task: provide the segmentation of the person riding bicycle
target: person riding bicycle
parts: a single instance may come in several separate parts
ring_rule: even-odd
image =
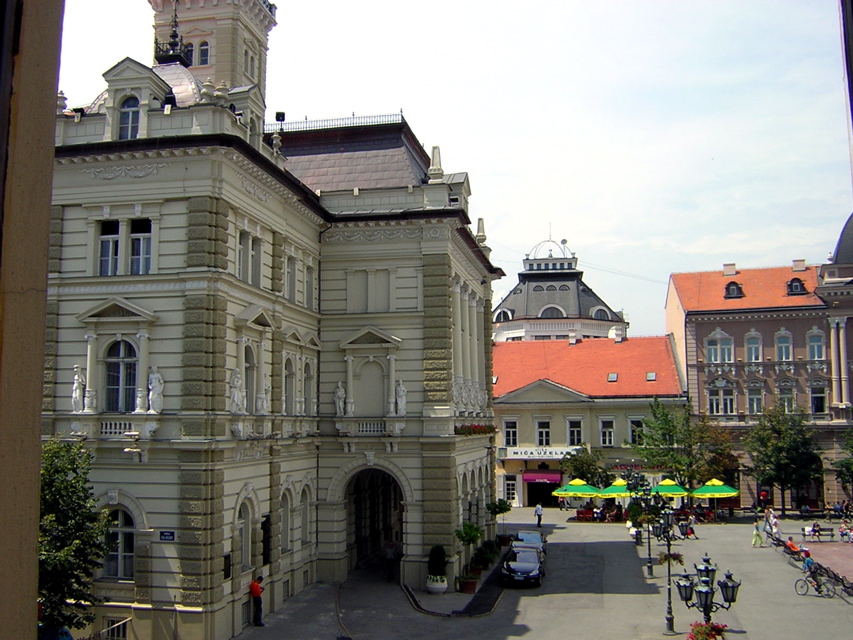
[[[806,578],[819,594],[821,591],[820,583],[816,580],[815,576],[817,568],[813,559],[809,551],[805,550],[803,553],[804,561],[803,559],[802,572],[806,574]]]

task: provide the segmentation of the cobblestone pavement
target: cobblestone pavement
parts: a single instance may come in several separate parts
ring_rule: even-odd
[[[414,603],[401,588],[366,572],[355,572],[341,585],[315,584],[286,602],[283,608],[267,616],[265,628],[249,628],[239,637],[251,640],[333,640],[346,636],[354,640],[431,639],[501,640],[515,638],[600,640],[660,638],[664,632],[667,601],[666,567],[654,562],[652,579],[646,576],[647,546],[637,547],[629,538],[623,524],[579,523],[568,519],[571,512],[546,509],[543,528],[549,537],[548,572],[542,588],[508,589],[496,600],[492,614],[476,617],[455,617],[447,614],[462,609],[472,596],[454,593],[434,597],[414,589]],[[781,552],[769,547],[751,548],[751,521],[699,525],[699,540],[676,541],[671,549],[685,555],[686,567],[673,566],[673,578],[700,561],[706,551],[719,567],[718,577],[728,568],[742,584],[737,602],[730,610],[714,613],[714,620],[729,625],[731,640],[798,640],[848,637],[853,619],[853,601],[838,597],[831,600],[794,594],[793,583],[800,575]],[[839,573],[846,573],[840,563],[850,563],[846,575],[853,576],[853,545],[827,542],[810,544],[820,562],[822,557]],[[691,622],[702,618],[700,611],[684,607],[673,582],[671,596],[676,632],[684,638]],[[521,507],[508,514],[507,529],[528,528],[535,521],[531,509]],[[782,519],[782,533],[799,539],[800,521]],[[653,540],[651,547],[653,559],[666,548]]]

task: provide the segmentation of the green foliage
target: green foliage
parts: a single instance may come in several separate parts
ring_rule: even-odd
[[[491,554],[482,545],[474,551],[471,561],[471,566],[475,568],[485,569],[488,568],[492,560]]]
[[[476,524],[469,522],[464,522],[461,528],[456,530],[455,534],[457,538],[465,546],[476,544],[483,536],[483,531],[481,527]]]
[[[732,478],[738,467],[737,459],[733,454],[730,440],[721,429],[713,426],[704,418],[696,419],[692,418],[690,405],[669,409],[655,398],[650,406],[651,416],[644,421],[645,429],[642,444],[630,444],[631,448],[644,459],[649,466],[669,469],[675,481],[686,488],[691,489],[701,481],[713,477]]]
[[[46,630],[54,630],[63,627],[82,628],[95,620],[91,605],[100,601],[92,592],[93,572],[102,566],[101,560],[109,551],[106,535],[110,525],[107,512],[98,510],[88,480],[92,457],[83,447],[82,443],[67,443],[54,439],[43,443],[42,457],[39,541],[39,599],[42,609],[42,622]]]
[[[499,545],[493,540],[485,540],[481,547],[489,556],[490,560],[493,560],[500,556],[501,550]]]
[[[847,488],[853,487],[853,432],[848,431],[843,434],[841,438],[841,450],[847,454],[847,457],[831,462],[831,466],[835,471],[837,481]]]
[[[563,457],[560,463],[562,471],[573,478],[579,478],[591,485],[601,487],[611,484],[615,477],[612,473],[608,472],[603,463],[603,452],[599,449],[590,450],[587,445],[582,443],[575,453]]]
[[[494,517],[505,514],[511,511],[512,507],[511,503],[504,499],[500,499],[494,502],[490,502],[486,504],[487,511]]]
[[[431,576],[438,577],[446,576],[446,568],[449,561],[448,560],[446,550],[443,545],[434,545],[430,550],[428,559],[427,574]]]
[[[795,412],[787,413],[780,407],[766,408],[761,416],[757,425],[743,435],[741,439],[741,445],[750,458],[751,465],[746,467],[746,471],[762,484],[772,485],[779,488],[782,495],[782,513],[785,513],[785,492],[789,490],[798,490],[812,480],[819,480],[823,471],[817,442],[813,433],[806,425],[806,414],[799,409]]]
[[[639,502],[635,501],[631,501],[628,505],[626,509],[627,519],[633,523],[638,523],[640,518],[643,514],[643,507]]]

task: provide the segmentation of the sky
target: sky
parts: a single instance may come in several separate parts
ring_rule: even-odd
[[[789,265],[794,258],[823,264],[853,208],[850,154],[837,0],[637,0],[630,2],[591,2],[587,0],[541,0],[534,2],[439,0],[423,3],[377,0],[278,1],[277,25],[270,34],[267,87],[268,122],[277,110],[286,112],[288,121],[401,112],[426,150],[438,144],[445,173],[468,171],[472,188],[469,213],[474,223],[483,217],[492,259],[508,276],[494,283],[494,306],[514,287],[525,256],[541,241],[566,239],[587,284],[630,321],[629,336],[662,335],[669,273],[719,270],[729,261],[743,268]],[[147,0],[67,0],[59,85],[72,107],[89,103],[106,87],[101,74],[126,56],[152,64],[153,14]]]

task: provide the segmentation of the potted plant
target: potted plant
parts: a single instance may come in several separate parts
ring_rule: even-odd
[[[483,529],[476,524],[469,522],[464,522],[461,528],[456,530],[455,534],[458,540],[466,547],[476,544],[483,537]],[[466,566],[466,573],[472,576],[475,572],[477,570],[473,567]]]
[[[485,507],[494,518],[501,516],[504,530],[504,534],[498,536],[501,546],[509,546],[511,539],[505,532],[505,514],[511,511],[512,507],[511,503],[503,498],[496,501],[488,503]]]
[[[724,624],[710,622],[706,623],[697,621],[690,625],[691,630],[687,635],[686,640],[713,640],[724,639],[727,626]]]
[[[458,591],[462,593],[471,594],[476,593],[477,587],[478,577],[467,573],[464,573],[456,578]]]
[[[490,566],[492,559],[490,552],[483,546],[479,546],[474,552],[471,561],[471,568],[478,569],[481,571],[486,569]]]
[[[446,551],[444,546],[439,544],[433,546],[430,550],[428,558],[426,591],[431,594],[441,594],[445,592],[447,588],[446,568],[448,563]]]

